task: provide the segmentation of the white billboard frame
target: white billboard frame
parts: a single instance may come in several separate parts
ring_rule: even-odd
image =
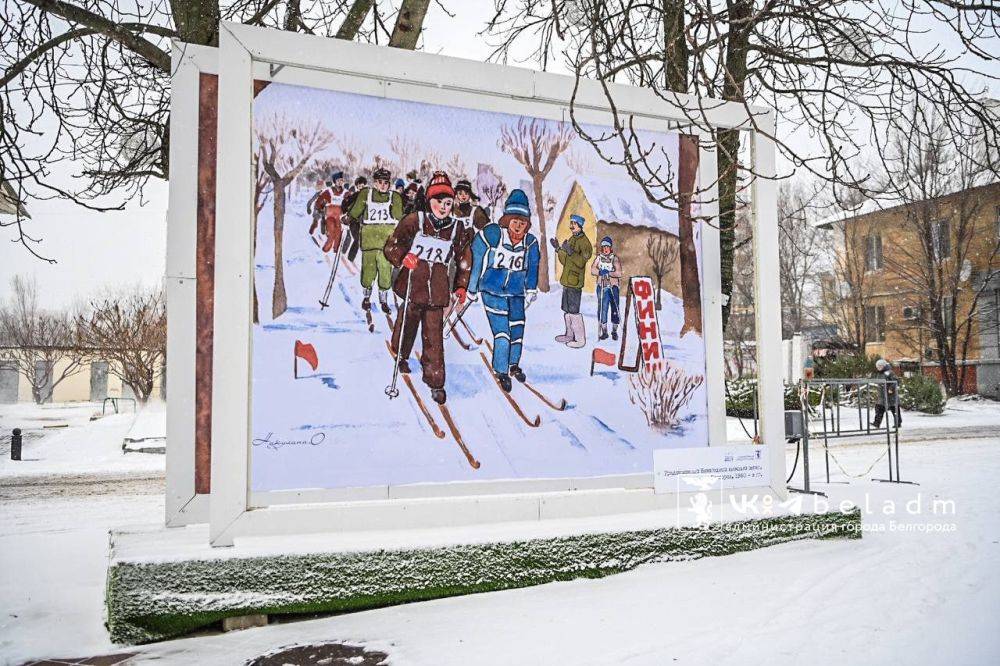
[[[253,79],[264,79],[389,98],[493,111],[502,100],[504,112],[567,122],[573,90],[577,86],[573,112],[579,123],[612,124],[604,89],[596,82],[524,69],[222,22],[218,54],[218,134],[212,422],[211,495],[208,504],[210,542],[216,546],[231,545],[238,536],[399,527],[423,527],[575,516],[672,507],[684,496],[653,495],[652,473],[597,478],[422,484],[410,486],[255,493],[250,491],[252,295],[252,157]],[[612,84],[610,91],[620,114],[633,116],[637,128],[655,130],[683,126],[701,138],[698,182],[716,183],[716,158],[704,133],[691,127],[689,117],[701,116],[713,127],[741,129],[749,135],[754,170],[752,219],[754,238],[756,325],[758,344],[760,434],[767,451],[771,487],[740,490],[785,497],[783,391],[781,381],[779,284],[774,267],[778,260],[773,110],[678,95],[674,104],[645,89]],[[702,224],[703,331],[705,344],[710,446],[726,444],[721,317],[722,297],[717,225]],[[173,390],[193,389],[194,366],[193,299],[183,295],[175,304],[182,325],[175,324],[169,361],[182,365],[167,379]],[[182,503],[193,486],[194,443],[178,435],[167,446],[181,444],[168,467],[168,513]],[[188,185],[171,182],[171,224],[191,219],[192,193]],[[185,404],[167,419],[173,433],[193,431],[193,409]],[[716,218],[718,205],[714,184],[700,193],[698,217]],[[186,234],[168,234],[168,247],[175,258],[194,256]],[[190,280],[185,263],[168,260],[168,282]],[[171,133],[184,144],[176,149],[191,158],[191,138]],[[191,100],[176,100],[172,108],[189,113]],[[203,57],[210,49],[197,49],[192,57]],[[196,163],[196,159],[173,160],[171,164]],[[204,61],[196,69],[211,71]],[[173,293],[185,291],[175,283]]]

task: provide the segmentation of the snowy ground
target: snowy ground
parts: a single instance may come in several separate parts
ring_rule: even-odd
[[[155,400],[135,413],[126,405],[119,414],[102,415],[101,404],[87,402],[38,405],[27,403],[0,405],[0,433],[3,437],[0,447],[0,479],[16,477],[58,475],[113,475],[162,472],[164,468],[164,455],[144,453],[123,453],[122,448],[126,438],[162,441],[165,433],[165,404]],[[23,433],[22,461],[10,461],[10,432],[19,427]]]
[[[847,485],[816,486],[830,493],[831,503],[848,498],[864,508],[867,531],[861,541],[803,542],[723,558],[648,566],[602,580],[551,584],[534,588],[435,601],[218,635],[196,637],[140,648],[140,659],[162,663],[237,664],[252,656],[292,643],[337,640],[361,642],[388,651],[393,664],[546,663],[599,664],[726,663],[934,663],[968,664],[997,663],[1000,653],[995,624],[1000,612],[1000,583],[995,575],[1000,524],[994,501],[995,476],[1000,466],[1000,407],[973,402],[978,428],[958,439],[905,443],[902,447],[902,474],[921,486],[893,486],[869,482],[868,475],[884,475],[882,460],[871,474],[862,474],[882,453],[881,443],[839,445],[835,456],[849,474],[863,476]],[[0,485],[0,663],[18,664],[31,658],[85,656],[117,650],[107,640],[102,613],[108,529],[163,520],[163,490],[160,472],[118,468],[112,475],[54,473],[105,458],[111,471],[131,414],[89,422],[90,406],[48,407],[17,406],[19,423],[57,415],[73,425],[31,445],[45,454],[50,471],[19,476],[5,460]],[[933,515],[931,500],[954,500],[954,515]],[[940,419],[962,421],[969,403],[957,402]],[[907,501],[921,499],[919,514],[907,514]],[[11,426],[11,408],[3,408],[3,428]],[[885,501],[892,501],[898,513],[887,516]],[[834,466],[834,480],[847,478]],[[90,443],[82,450],[67,442]]]
[[[1000,426],[1000,403],[987,399],[976,399],[955,398],[948,400],[945,412],[938,415],[903,410],[902,416],[901,441],[934,438],[952,438]],[[744,443],[750,440],[754,432],[753,418],[743,418],[727,417],[727,430],[728,440],[733,443]],[[845,428],[858,428],[863,421],[859,421],[856,410],[849,412],[845,409],[841,424]],[[810,421],[810,430],[815,433],[822,432],[823,426],[821,419],[817,418]],[[884,441],[884,431],[876,431],[866,439]],[[843,442],[831,442],[831,445],[839,445]]]
[[[472,468],[451,436],[436,438],[404,385],[398,399],[390,402],[383,392],[392,375],[392,364],[384,343],[389,334],[385,316],[375,311],[375,333],[368,333],[361,308],[362,290],[353,266],[340,266],[328,309],[321,311],[318,303],[330,272],[330,263],[308,237],[303,198],[290,206],[284,233],[284,272],[289,310],[275,321],[270,318],[273,277],[273,235],[269,206],[260,213],[256,277],[262,324],[254,328],[254,364],[252,486],[257,491],[494,479],[590,476],[650,471],[653,448],[707,445],[706,393],[703,386],[695,392],[676,429],[664,433],[649,428],[640,409],[630,401],[627,374],[601,365],[594,377],[589,376],[591,351],[597,342],[596,296],[585,293],[582,309],[586,319],[588,346],[572,350],[552,339],[564,331],[558,284],[528,309],[522,364],[533,384],[555,401],[564,398],[571,404],[564,412],[555,412],[518,384],[512,392],[530,419],[542,417],[537,429],[523,423],[505,402],[477,350],[466,350],[453,340],[445,341],[448,405],[479,468]],[[664,292],[664,307],[659,315],[666,358],[691,374],[704,374],[702,338],[694,334],[678,337],[683,318],[680,300]],[[302,379],[292,380],[292,352],[296,339],[316,346],[320,364],[316,373],[300,362]],[[447,430],[420,378],[419,364],[411,357],[414,383],[443,430]],[[479,336],[490,335],[483,309],[476,305],[465,316]],[[609,339],[597,345],[616,352],[619,344]]]
[[[104,579],[108,553],[108,530],[132,523],[158,521],[164,513],[163,454],[122,453],[124,438],[162,438],[165,413],[163,403],[153,403],[135,415],[130,410],[90,420],[101,413],[101,403],[65,403],[40,406],[28,403],[0,406],[0,432],[3,436],[0,463],[0,663],[16,663],[33,656],[90,653],[109,649],[103,626]],[[9,436],[14,426],[23,429],[25,436],[21,461],[10,461]]]

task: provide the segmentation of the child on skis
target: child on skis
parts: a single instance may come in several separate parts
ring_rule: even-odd
[[[477,233],[472,244],[472,267],[468,285],[468,296],[473,301],[478,300],[480,291],[493,338],[492,368],[502,389],[508,393],[511,389],[511,376],[523,383],[527,379],[520,365],[526,308],[536,299],[540,253],[539,245],[535,236],[528,232],[530,225],[530,208],[528,198],[522,190],[514,189],[505,202],[503,215],[497,223],[488,224]]]
[[[471,267],[470,240],[471,231],[453,218],[451,214],[455,194],[448,176],[442,172],[435,172],[426,190],[428,211],[414,211],[401,220],[384,244],[384,259],[400,269],[393,291],[402,300],[406,315],[395,318],[391,346],[402,373],[410,373],[408,360],[419,327],[421,332],[423,381],[430,387],[433,400],[440,404],[446,403],[443,333],[445,309],[453,297],[449,269],[454,264],[454,296],[459,306],[465,302]]]
[[[325,220],[325,230],[327,239],[322,249],[324,253],[333,249],[339,249],[342,235],[341,215],[342,211],[341,205],[347,192],[344,186],[344,173],[339,171],[332,175],[327,188],[315,199],[314,208],[318,208],[324,212]]]
[[[463,179],[457,182],[454,189],[456,193],[453,216],[462,221],[466,227],[473,227],[477,230],[484,228],[490,221],[485,211],[474,202],[472,189],[470,181]]]
[[[605,236],[600,243],[600,250],[590,267],[591,274],[597,278],[598,320],[600,328],[599,339],[604,340],[608,338],[608,330],[607,326],[609,311],[612,327],[611,337],[614,341],[618,339],[620,289],[620,280],[622,276],[622,268],[620,260],[613,252],[613,242],[610,236]]]
[[[371,294],[376,280],[379,291],[378,296],[381,310],[386,314],[390,313],[387,297],[388,291],[392,285],[392,267],[383,252],[386,242],[403,216],[403,202],[397,192],[390,191],[391,175],[387,169],[379,168],[373,172],[373,186],[360,190],[348,213],[351,219],[360,221],[360,247],[362,254],[362,265],[360,273],[360,279],[364,292],[362,307],[365,311],[371,311]]]

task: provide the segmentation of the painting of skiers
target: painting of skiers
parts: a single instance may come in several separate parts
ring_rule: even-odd
[[[521,116],[271,83],[254,100],[255,204],[252,357],[251,489],[262,491],[525,479],[555,479],[650,473],[654,449],[708,445],[704,342],[701,333],[700,228],[690,215],[660,204],[626,173],[610,144],[599,151],[569,123]],[[676,134],[643,131],[641,138],[663,173],[678,174],[682,139]],[[584,127],[590,136],[600,136],[601,127]]]

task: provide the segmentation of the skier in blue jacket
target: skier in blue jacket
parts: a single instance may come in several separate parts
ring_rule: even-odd
[[[489,224],[477,233],[472,245],[473,262],[467,291],[469,299],[476,301],[482,292],[483,304],[493,336],[492,367],[502,388],[506,391],[511,391],[511,376],[524,383],[527,379],[520,365],[526,308],[537,296],[537,290],[540,250],[536,237],[528,232],[530,225],[530,207],[528,197],[521,189],[512,190],[505,203],[503,215],[498,222]]]

